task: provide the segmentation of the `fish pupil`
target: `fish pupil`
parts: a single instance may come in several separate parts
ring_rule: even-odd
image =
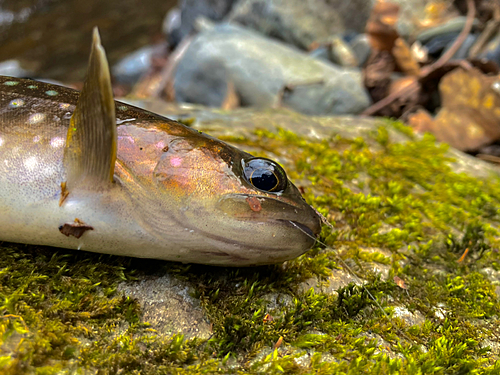
[[[244,177],[251,185],[260,190],[268,192],[278,193],[282,192],[286,189],[288,180],[284,171],[279,165],[271,160],[264,158],[255,158],[249,160],[243,161],[244,173]]]
[[[267,169],[256,169],[252,174],[250,179],[252,184],[256,187],[261,190],[269,191],[273,191],[277,186],[279,182],[275,174],[271,171]]]

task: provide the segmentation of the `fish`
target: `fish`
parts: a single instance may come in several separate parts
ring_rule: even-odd
[[[284,262],[302,254],[312,247],[321,230],[321,220],[316,210],[309,205],[278,163],[267,158],[255,157],[228,144],[170,119],[114,100],[108,64],[98,31],[94,29],[88,68],[82,91],[33,80],[0,76],[0,241],[23,243],[125,256],[221,266],[254,266]]]

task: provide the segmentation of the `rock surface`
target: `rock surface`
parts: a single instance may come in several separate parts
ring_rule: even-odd
[[[266,39],[249,30],[231,25],[219,25],[210,30],[197,35],[191,43],[179,64],[175,74],[174,84],[177,101],[182,102],[210,103],[217,102],[220,95],[220,87],[226,87],[228,79],[232,81],[243,106],[272,107],[280,104],[310,114],[334,114],[359,113],[371,103],[362,84],[360,71],[338,68],[333,65],[313,58],[281,43]],[[213,74],[214,67],[219,67],[217,71],[221,70],[221,74]],[[195,82],[200,79],[203,83],[199,88]],[[212,91],[215,91],[215,98],[211,100]],[[285,90],[285,86],[294,86],[289,90]]]
[[[296,46],[305,50],[314,42],[322,41],[333,35],[343,32],[345,28],[342,18],[335,8],[329,5],[323,0],[276,0],[272,1],[260,0],[240,0],[235,5],[227,19],[258,31],[263,34],[280,40]]]
[[[201,16],[214,21],[221,21],[231,10],[236,0],[181,0],[179,5],[180,7],[180,16],[179,25],[170,29],[169,32],[169,40],[173,46],[177,45],[180,41],[191,33],[195,31],[195,22],[197,18]]]
[[[151,328],[157,331],[159,335],[168,336],[175,334],[182,334],[187,338],[200,337],[198,338],[208,339],[210,335],[210,327],[206,320],[198,300],[191,297],[192,289],[190,285],[167,274],[162,276],[146,276],[137,281],[131,281],[120,283],[118,287],[119,292],[137,300],[141,307],[142,313],[142,321],[150,324]]]

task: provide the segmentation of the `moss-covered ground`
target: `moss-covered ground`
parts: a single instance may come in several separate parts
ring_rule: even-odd
[[[274,133],[259,131],[255,140],[229,138],[243,148],[258,144],[261,149],[290,162],[289,176],[304,188],[306,200],[330,220],[335,229],[324,227],[321,239],[336,252],[319,244],[299,258],[280,265],[247,269],[217,268],[118,257],[15,244],[0,244],[0,374],[62,374],[66,373],[129,374],[208,374],[212,373],[257,374],[373,374],[500,374],[499,350],[500,344],[500,304],[498,300],[500,183],[497,175],[484,180],[453,172],[445,145],[437,145],[431,137],[414,138],[410,133],[408,143],[392,143],[388,128],[401,126],[389,123],[374,130],[369,139],[343,139],[339,137],[313,142],[284,131]],[[118,282],[166,272],[191,284],[212,326],[212,336],[209,340],[185,339],[180,335],[163,338],[141,321],[139,303],[116,292]],[[339,254],[366,283],[365,288],[349,283],[333,293],[322,287],[306,288],[313,279],[325,285],[341,267]],[[412,326],[398,312],[402,310],[422,317],[420,323]],[[284,301],[271,306],[270,299],[280,295]],[[384,275],[375,272],[374,264],[388,271]],[[375,296],[382,310],[370,299],[368,292]]]

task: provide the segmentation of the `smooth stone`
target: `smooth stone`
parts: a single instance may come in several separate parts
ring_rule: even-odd
[[[111,69],[113,77],[116,82],[132,85],[137,82],[142,75],[150,68],[151,62],[151,58],[155,51],[155,46],[145,46],[131,53],[116,63]]]
[[[221,21],[232,9],[236,0],[179,0],[180,13],[180,20],[175,18],[179,16],[179,15],[174,13],[168,16],[165,22],[167,22],[169,35],[168,40],[170,44],[174,47],[183,39],[188,35],[195,31],[195,23],[197,18],[202,17],[215,21]]]
[[[330,61],[338,65],[345,67],[355,67],[359,66],[358,62],[357,57],[349,44],[340,37],[336,36],[329,39],[330,47],[329,51],[330,53]]]
[[[428,55],[434,57],[438,57],[442,54],[446,47],[452,44],[456,39],[459,33],[453,32],[439,35],[434,37],[430,40],[425,43],[424,46],[427,50]]]
[[[325,61],[330,61],[329,58],[330,55],[329,48],[324,46],[322,46],[310,52],[309,53],[308,55],[316,59],[319,59]]]
[[[118,291],[129,297],[137,299],[141,306],[142,313],[141,316],[142,321],[150,324],[160,335],[167,336],[180,333],[187,338],[192,338],[196,337],[206,339],[210,338],[210,326],[200,305],[199,300],[191,297],[192,289],[189,283],[178,279],[168,274],[161,276],[150,276],[142,277],[136,281],[128,281],[119,284]]]
[[[468,56],[469,51],[477,39],[477,35],[471,34],[466,37],[466,38],[463,43],[457,51],[452,57],[452,59],[466,59]],[[451,47],[454,43],[456,39],[455,39],[448,44],[442,54],[446,53],[447,50],[451,48]]]
[[[0,63],[0,75],[6,76],[17,77],[28,77],[32,76],[32,73],[22,68],[20,63],[16,60],[7,60]]]
[[[350,43],[351,48],[355,55],[358,61],[359,66],[363,66],[368,59],[372,51],[370,42],[369,38],[367,34],[360,34],[354,37]]]
[[[282,43],[265,38],[254,32],[235,25],[224,24],[199,34],[192,41],[179,64],[174,77],[174,85],[182,91],[181,86],[186,82],[194,82],[194,78],[187,77],[214,77],[213,67],[225,66],[243,106],[274,107],[280,104],[282,91],[291,84],[295,89],[288,93],[283,101],[283,105],[309,114],[358,114],[370,104],[370,99],[363,85],[360,71],[353,69],[339,68],[331,64],[314,58]],[[202,98],[209,95],[212,89],[216,89],[225,83],[227,77],[221,76],[211,81],[207,78],[201,78],[211,85],[192,86],[193,90],[200,91],[196,95]]]
[[[181,17],[182,12],[178,7],[174,7],[167,13],[163,21],[162,26],[162,31],[164,35],[165,35],[170,46],[175,47],[181,41],[182,37],[180,30],[182,22]]]
[[[455,33],[459,33],[463,29],[465,24],[466,18],[465,16],[460,16],[455,18],[454,18],[445,23],[425,30],[421,32],[416,36],[416,40],[422,43],[426,43],[427,42],[435,37],[440,36],[444,34]],[[474,19],[473,28],[479,26],[480,22],[476,19]]]
[[[214,60],[203,60],[196,64],[185,64],[177,70],[174,83],[175,96],[176,102],[194,103],[201,104],[210,107],[221,107],[228,94],[228,90],[230,79],[230,74],[225,66]]]
[[[305,50],[314,42],[324,41],[330,36],[344,31],[344,23],[336,8],[328,4],[323,0],[239,0],[227,18],[228,21],[237,23],[260,32],[266,35],[294,45]]]

